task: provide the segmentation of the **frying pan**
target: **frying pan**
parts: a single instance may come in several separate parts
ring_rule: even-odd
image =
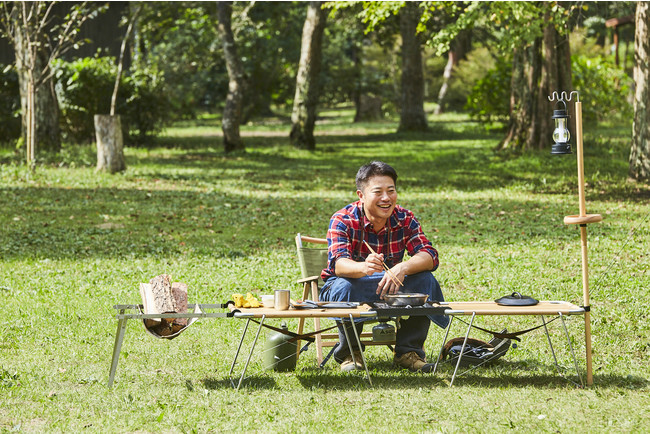
[[[414,293],[398,293],[392,294],[387,294],[383,296],[384,300],[388,305],[393,306],[421,306],[425,304],[428,298],[428,294]]]

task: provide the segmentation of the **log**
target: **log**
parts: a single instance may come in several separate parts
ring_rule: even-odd
[[[140,283],[140,292],[143,302],[144,314],[187,313],[188,307],[187,284],[179,282],[172,282],[172,277],[166,274],[162,274],[151,279],[149,283]],[[184,328],[188,325],[188,318],[155,318],[155,319],[144,319],[145,326],[152,332],[160,336],[168,336],[177,332]]]
[[[166,274],[162,274],[151,279],[150,281],[152,298],[154,303],[153,307],[154,311],[153,313],[175,313],[172,291],[172,287],[171,276]]]
[[[177,282],[173,282],[171,290],[173,301],[174,309],[176,313],[186,313],[188,310],[188,288],[186,283]],[[174,321],[175,325],[187,326],[188,320],[187,318],[179,318]]]
[[[96,169],[99,171],[106,171],[113,173],[124,171],[126,167],[123,150],[123,140],[120,115],[113,116],[109,115],[95,115],[94,118],[97,146],[97,165]]]

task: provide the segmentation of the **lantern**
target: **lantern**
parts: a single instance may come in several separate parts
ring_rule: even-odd
[[[551,154],[559,155],[566,154],[572,154],[570,142],[570,133],[568,127],[568,121],[569,117],[566,109],[566,105],[563,100],[559,100],[564,104],[564,109],[554,109],[552,118],[555,124],[555,128],[553,132],[553,141],[555,142],[552,147]]]

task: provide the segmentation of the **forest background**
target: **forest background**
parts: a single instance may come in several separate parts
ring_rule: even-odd
[[[0,5],[2,26],[0,101],[0,292],[5,302],[0,310],[0,428],[4,431],[223,431],[227,430],[338,431],[353,425],[363,431],[443,431],[496,430],[645,431],[648,402],[650,336],[645,301],[649,280],[647,104],[648,2],[109,2],[7,2]],[[594,387],[581,388],[559,324],[551,329],[562,369],[558,374],[543,334],[531,333],[497,365],[472,371],[447,388],[453,369],[445,365],[437,376],[414,375],[392,367],[390,352],[376,347],[367,351],[374,387],[330,364],[318,370],[312,349],[304,354],[295,373],[269,373],[255,357],[242,390],[234,394],[227,377],[243,323],[238,321],[202,320],[172,342],[155,341],[134,321],[129,322],[114,388],[106,388],[116,325],[114,303],[139,303],[138,284],[164,272],[188,284],[191,302],[225,302],[234,291],[267,294],[279,287],[300,291],[293,238],[296,232],[322,237],[330,214],[354,199],[353,177],[359,165],[378,157],[399,170],[400,202],[416,212],[443,258],[436,274],[449,300],[490,300],[512,291],[581,304],[579,236],[561,218],[577,211],[575,156],[551,157],[553,103],[547,101],[553,90],[578,90],[583,104],[588,209],[606,218],[589,229],[592,288]],[[97,170],[94,114],[109,114],[123,44],[125,48],[115,112],[122,117],[125,167],[116,172]],[[567,320],[581,375],[585,373],[581,317]],[[426,345],[430,358],[442,342],[442,331],[432,329]],[[513,330],[532,327],[535,321],[523,318],[506,322]],[[503,320],[483,321],[487,328],[503,328]],[[34,140],[33,159],[28,156],[29,133]],[[33,107],[34,128],[26,121]]]

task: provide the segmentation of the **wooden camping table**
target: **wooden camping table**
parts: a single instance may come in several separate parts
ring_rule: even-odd
[[[444,313],[451,317],[434,369],[435,374],[443,349],[448,337],[449,331],[456,316],[471,316],[460,352],[450,384],[451,388],[456,377],[473,323],[476,316],[487,316],[530,315],[539,316],[546,334],[547,340],[555,361],[555,365],[559,373],[559,367],[547,328],[545,316],[557,316],[561,319],[569,347],[571,352],[578,377],[583,386],[582,378],[579,373],[577,362],[564,319],[565,315],[585,315],[586,309],[571,303],[562,301],[541,301],[537,304],[532,306],[502,306],[493,301],[477,301],[473,302],[442,302],[441,305],[449,307]]]
[[[326,318],[349,319],[350,321],[361,318],[371,319],[377,317],[377,313],[369,306],[363,303],[355,308],[319,308],[297,309],[291,307],[286,310],[277,310],[273,308],[237,308],[230,304],[229,305],[231,312],[235,318],[248,319],[243,330],[238,348],[229,373],[229,378],[233,387],[239,390],[244,378],[262,328],[266,319],[290,319],[313,318]],[[257,331],[251,348],[238,382],[236,386],[233,381],[232,376],[235,367],[241,350],[244,339],[247,333],[250,321],[259,319]],[[354,363],[357,363],[347,329],[343,327]],[[363,352],[360,352],[367,379],[372,386],[372,383]],[[355,339],[359,348],[361,348],[360,338],[355,327],[352,327]]]

